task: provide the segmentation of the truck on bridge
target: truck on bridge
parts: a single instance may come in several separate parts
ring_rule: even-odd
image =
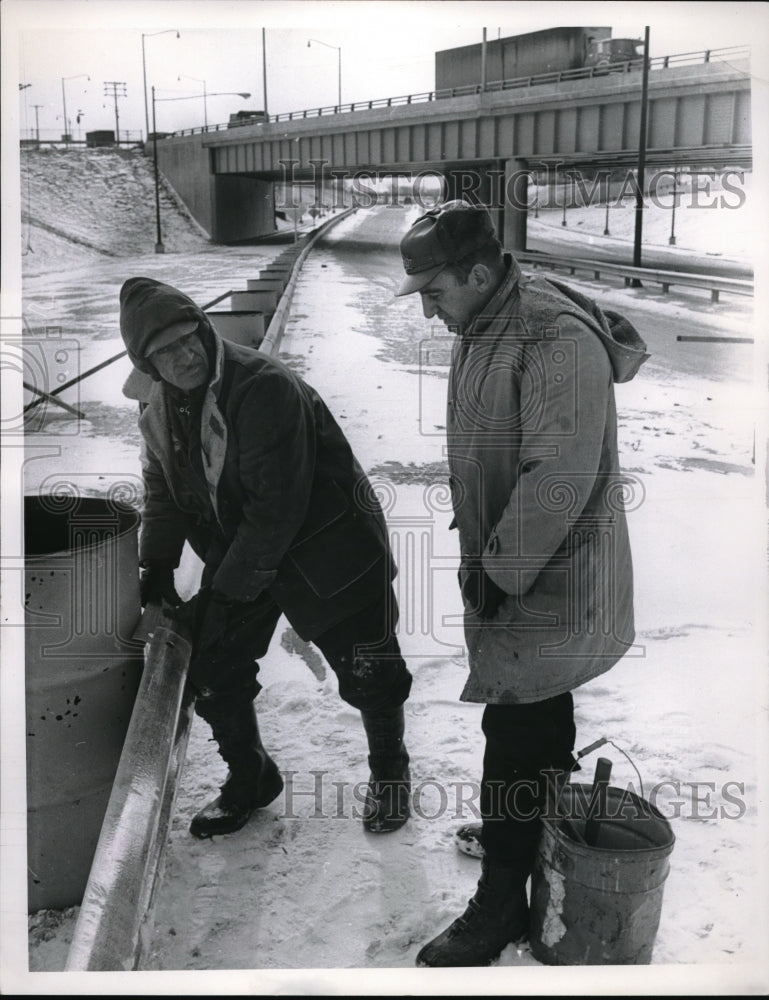
[[[492,83],[556,72],[641,60],[643,56],[643,44],[640,39],[613,39],[610,27],[558,27],[485,42],[485,82]],[[483,42],[439,51],[435,55],[435,84],[437,92],[475,86],[482,82],[483,66]]]

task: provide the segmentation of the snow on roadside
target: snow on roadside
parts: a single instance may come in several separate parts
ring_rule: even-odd
[[[715,259],[722,257],[752,261],[762,244],[763,226],[754,204],[754,180],[752,171],[729,170],[723,173],[701,172],[697,175],[679,175],[674,216],[672,180],[664,171],[659,174],[660,182],[654,185],[654,197],[645,197],[643,217],[643,245],[669,248],[671,233],[675,240],[673,246],[684,252],[693,250]],[[542,226],[557,228],[560,235],[568,238],[577,234],[601,237],[601,241],[623,246],[633,242],[635,225],[635,194],[630,186],[620,200],[618,191],[614,190],[609,202],[608,219],[609,237],[604,237],[607,220],[606,204],[596,201],[588,205],[578,205],[570,185],[564,190],[561,186],[556,193],[540,186],[538,194],[541,205],[554,207],[538,208],[537,217],[528,218],[532,234]],[[646,179],[647,189],[658,173],[651,169]],[[566,203],[566,228],[562,225],[564,199]],[[591,184],[586,182],[586,192],[590,192]],[[535,196],[532,187],[530,201]]]
[[[433,599],[426,623],[410,597],[421,592],[425,568],[401,554],[402,617],[401,642],[416,679],[407,707],[407,737],[421,808],[402,831],[387,837],[366,837],[353,815],[355,782],[365,780],[365,743],[357,714],[339,700],[330,671],[282,624],[260,674],[264,689],[256,703],[265,740],[283,768],[296,772],[291,790],[234,836],[199,844],[186,833],[190,817],[215,790],[225,771],[202,723],[195,721],[157,909],[152,970],[411,968],[418,947],[460,912],[475,885],[478,864],[454,851],[450,840],[460,817],[455,798],[477,780],[481,764],[480,707],[457,701],[466,671],[457,621],[456,542],[439,494],[425,492],[442,480],[444,379],[440,370],[419,371],[419,346],[426,328],[415,301],[390,301],[391,265],[364,258],[352,269],[321,248],[309,256],[281,353],[323,394],[393,506],[388,511],[391,527],[426,542]],[[641,483],[645,498],[629,516],[636,577],[637,653],[576,693],[579,748],[604,735],[628,751],[677,835],[653,965],[688,965],[689,981],[729,982],[762,956],[761,881],[755,878],[764,823],[759,811],[759,753],[765,700],[762,590],[762,555],[754,540],[762,500],[751,461],[749,429],[753,413],[729,405],[747,386],[687,377],[673,385],[642,373],[637,381],[617,388],[623,467]],[[252,262],[225,252],[129,262],[189,290],[235,284]],[[126,419],[64,446],[61,468],[93,473],[108,467],[118,453],[136,470],[131,413],[120,409]],[[67,322],[99,325],[95,316],[129,272],[124,262],[105,264],[97,282],[83,273],[57,275],[58,302],[67,302]],[[40,918],[30,934],[30,969],[61,970],[76,913]],[[525,966],[537,966],[527,951],[508,947],[500,960],[505,979],[475,969],[471,980],[519,993]],[[623,755],[611,753],[616,784],[638,781]],[[373,226],[374,213],[357,213],[337,238]],[[688,311],[673,300],[646,310],[651,324],[669,308]],[[631,290],[614,290],[612,300],[639,303]],[[387,295],[387,310],[371,314],[371,299]],[[119,408],[113,374],[106,403]],[[100,348],[117,346],[115,326]],[[696,441],[706,463],[691,463]],[[689,310],[694,325],[703,322],[698,310]],[[721,401],[715,410],[705,404],[715,394]],[[588,757],[583,774],[590,779],[593,757]],[[726,310],[710,311],[719,324]],[[391,225],[407,225],[407,212]],[[379,266],[382,283],[371,285]],[[735,330],[745,320],[735,311]]]

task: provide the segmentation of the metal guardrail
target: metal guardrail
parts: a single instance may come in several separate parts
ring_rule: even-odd
[[[626,286],[637,281],[650,282],[661,285],[663,293],[667,293],[672,285],[687,286],[711,291],[711,302],[718,302],[720,293],[724,292],[750,296],[754,295],[754,282],[746,279],[737,279],[711,275],[706,275],[626,265],[594,259],[566,257],[535,252],[516,252],[515,257],[519,262],[537,267],[547,267],[551,269],[567,269],[572,275],[579,271],[591,271],[596,281],[600,279],[601,273],[624,277]]]
[[[67,959],[65,971],[133,971],[139,968],[150,947],[154,895],[162,873],[164,852],[193,716],[193,701],[184,693],[191,648],[189,626],[160,615],[145,651],[145,666]]]
[[[75,138],[64,139],[59,131],[52,129],[46,129],[25,128],[19,130],[19,139],[22,147],[34,148],[38,146],[72,147],[85,148],[106,149],[129,145],[133,146],[143,143],[143,133],[139,130],[121,130],[119,139],[114,139],[110,142],[101,142],[89,145],[88,140],[81,135]]]
[[[365,110],[373,110],[405,106],[456,97],[476,95],[485,92],[492,92],[531,87],[547,83],[557,83],[583,79],[603,78],[609,75],[624,74],[642,69],[643,59],[633,59],[625,62],[557,71],[489,82],[485,85],[475,84],[411,94],[281,113],[267,116],[265,122],[254,123],[258,125],[280,122],[293,121]],[[731,47],[656,57],[649,60],[650,69],[663,69],[678,66],[703,64],[748,58],[751,50],[746,46]],[[174,131],[171,136],[185,136],[207,132],[234,131],[228,122],[208,126]]]

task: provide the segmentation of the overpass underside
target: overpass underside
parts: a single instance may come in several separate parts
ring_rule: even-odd
[[[267,212],[255,213],[243,203],[268,205],[267,184],[313,180],[319,185],[335,178],[357,179],[391,174],[420,175],[433,172],[445,176],[447,195],[476,198],[490,207],[510,249],[525,249],[527,179],[533,172],[576,169],[586,171],[632,169],[637,165],[641,114],[641,72],[534,86],[523,90],[487,92],[427,102],[244,127],[235,130],[168,139],[159,144],[160,167],[183,198],[187,172],[198,173],[198,186],[207,182],[212,199],[209,210],[212,238],[226,241],[260,235],[256,230],[267,223]],[[657,70],[649,74],[647,156],[648,164],[697,165],[716,170],[751,167],[750,75],[747,63],[714,63]]]

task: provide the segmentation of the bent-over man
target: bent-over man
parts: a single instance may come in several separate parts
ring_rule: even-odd
[[[404,705],[412,682],[394,634],[398,611],[392,585],[395,569],[382,510],[345,436],[318,394],[277,359],[222,339],[203,311],[183,292],[150,278],[137,276],[126,281],[120,292],[120,330],[134,369],[123,391],[139,401],[145,495],[140,540],[142,604],[161,599],[178,606],[174,575],[186,541],[204,563],[201,588],[194,601],[193,646],[188,678],[196,696],[196,712],[209,723],[229,773],[218,797],[194,817],[190,830],[198,838],[240,830],[254,810],[270,804],[283,789],[283,777],[261,742],[254,705],[259,659],[265,655],[282,613],[302,639],[316,643],[337,676],[341,698],[359,710],[368,739],[370,774],[364,809],[365,830],[387,833],[403,825],[409,814],[409,757],[404,744]]]

